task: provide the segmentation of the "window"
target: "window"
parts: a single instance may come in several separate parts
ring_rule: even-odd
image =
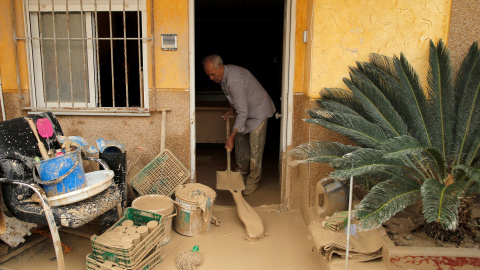
[[[145,0],[25,0],[27,4],[27,37],[29,48],[29,63],[33,105],[38,108],[77,108],[85,109],[102,108],[141,109],[148,108],[148,95],[143,87],[147,84],[147,60],[146,15]]]

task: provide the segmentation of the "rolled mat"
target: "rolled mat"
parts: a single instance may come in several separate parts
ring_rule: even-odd
[[[350,234],[349,257],[352,261],[366,261],[375,259],[382,256],[382,248],[385,244],[384,238],[385,232],[378,229],[374,229],[367,231],[359,231],[356,229],[358,221],[354,220],[352,222]],[[311,223],[308,228],[316,250],[330,261],[333,253],[335,253],[343,257],[346,255],[347,237],[345,229],[335,232],[325,228],[320,223]]]

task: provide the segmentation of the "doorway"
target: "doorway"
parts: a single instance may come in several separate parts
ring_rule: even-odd
[[[210,186],[216,190],[217,194],[216,204],[223,205],[234,205],[230,192],[215,189],[216,177],[216,171],[226,171],[226,153],[224,147],[225,133],[225,123],[221,119],[221,115],[229,105],[219,85],[209,80],[203,71],[202,60],[207,55],[215,53],[221,56],[225,64],[234,64],[249,69],[269,94],[275,104],[277,112],[281,113],[282,79],[282,60],[284,17],[284,0],[256,0],[252,1],[238,0],[225,1],[219,0],[195,0],[195,101],[197,142],[196,147],[196,174],[197,182]],[[280,120],[273,117],[268,120],[267,136],[263,160],[263,170],[261,184],[256,193],[245,198],[253,206],[267,204],[279,204],[281,196],[280,191],[279,164],[280,138]],[[236,168],[234,156],[232,152],[232,169]]]

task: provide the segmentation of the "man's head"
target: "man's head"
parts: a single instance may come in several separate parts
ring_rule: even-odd
[[[215,54],[204,57],[203,64],[205,73],[209,76],[210,80],[214,81],[215,83],[219,83],[222,81],[224,73],[224,68],[223,61],[219,55]]]

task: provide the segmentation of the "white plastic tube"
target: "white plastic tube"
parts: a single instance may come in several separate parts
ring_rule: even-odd
[[[351,218],[352,201],[353,193],[353,176],[351,176],[350,181],[349,199],[348,210],[348,216],[346,233],[347,233],[346,255],[345,262],[345,268],[346,270],[348,269],[349,251],[350,238]]]

